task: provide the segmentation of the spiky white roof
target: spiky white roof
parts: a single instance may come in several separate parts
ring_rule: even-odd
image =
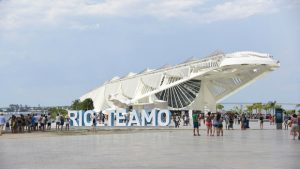
[[[157,69],[147,69],[137,74],[131,72],[122,78],[116,77],[101,86],[82,96],[80,99],[92,98],[94,102],[94,106],[97,111],[113,107],[120,107],[115,103],[120,102],[129,105],[144,103],[153,103],[157,100],[162,100],[168,103],[168,108],[177,110],[184,109],[192,109],[203,110],[205,106],[211,108],[219,101],[227,97],[231,94],[257,79],[259,77],[270,71],[274,70],[280,66],[279,62],[273,58],[270,54],[244,51],[226,54],[219,52],[204,58],[200,59],[193,57],[182,63],[174,66],[166,65]]]

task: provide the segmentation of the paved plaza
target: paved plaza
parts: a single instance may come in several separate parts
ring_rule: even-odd
[[[6,134],[0,138],[0,169],[104,169],[123,168],[138,169],[142,168],[157,169],[165,168],[182,169],[197,169],[201,168],[206,169],[269,169],[299,169],[300,144],[300,140],[292,140],[289,131],[269,129],[267,130],[235,130],[225,131],[224,137],[212,137],[206,136],[205,131],[201,129],[201,136],[192,136],[192,131],[186,128],[182,129],[121,129],[103,132],[99,131],[95,133],[87,132],[83,134],[65,135],[54,132],[22,134]]]

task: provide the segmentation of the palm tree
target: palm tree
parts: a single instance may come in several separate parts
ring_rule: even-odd
[[[256,111],[256,115],[259,111],[260,113],[263,107],[262,103],[253,103],[252,107],[253,105],[253,109],[257,110]]]
[[[300,112],[300,104],[296,104],[295,110],[297,111],[297,108],[299,108],[298,111],[299,114]]]
[[[267,104],[263,104],[262,107],[262,109],[264,109],[267,115],[269,112],[270,106],[267,102]]]
[[[274,102],[270,101],[269,103],[271,108],[272,108],[273,112],[273,116],[275,114],[276,102],[277,101],[272,101]]]
[[[246,107],[248,112],[252,114],[254,108],[253,105],[247,105]]]

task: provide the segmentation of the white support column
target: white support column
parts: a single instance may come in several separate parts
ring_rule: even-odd
[[[210,85],[208,80],[201,80],[201,86],[200,91],[198,95],[195,100],[190,107],[191,109],[196,110],[200,110],[206,113],[209,111],[216,112],[216,100],[214,96],[212,94],[208,88],[209,84]]]

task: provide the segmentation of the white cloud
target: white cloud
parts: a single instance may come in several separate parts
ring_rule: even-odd
[[[221,20],[236,19],[246,18],[251,16],[278,10],[278,7],[283,0],[233,0],[224,2],[211,7],[205,0],[98,0],[19,0],[15,1],[11,0],[2,0],[0,3],[0,29],[8,29],[8,30],[25,27],[54,26],[67,25],[68,27],[75,28],[84,29],[84,27],[90,28],[86,23],[82,23],[83,18],[90,18],[99,20],[99,18],[108,17],[127,18],[149,16],[161,20],[176,19],[184,21],[198,22],[203,23]],[[96,28],[98,26],[91,26]]]
[[[260,14],[264,13],[268,13],[275,12],[278,10],[276,1],[271,0],[236,0],[232,1],[229,1],[222,4],[219,4],[214,7],[213,7],[211,11],[202,15],[203,18],[205,22],[211,22],[221,20],[225,20],[230,19],[228,20],[246,18],[251,16]]]
[[[194,15],[195,11],[193,11],[197,8],[199,8],[203,5],[205,1],[203,0],[165,0],[161,1],[155,1],[151,3],[148,4],[145,9],[147,9],[145,11],[148,15],[152,15],[159,18],[164,18],[183,17],[189,17],[192,15]]]

